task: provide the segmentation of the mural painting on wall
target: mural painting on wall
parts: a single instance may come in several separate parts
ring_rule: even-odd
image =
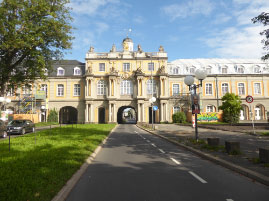
[[[203,122],[216,122],[220,120],[220,118],[219,113],[215,112],[211,112],[207,113],[201,113],[197,115],[197,120]]]

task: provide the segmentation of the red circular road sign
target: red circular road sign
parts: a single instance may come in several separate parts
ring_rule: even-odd
[[[248,95],[246,98],[246,102],[248,103],[252,103],[254,99],[253,98],[252,96]]]

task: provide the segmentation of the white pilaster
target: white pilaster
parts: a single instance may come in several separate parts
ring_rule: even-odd
[[[145,118],[144,120],[145,116],[144,118],[145,110],[144,103],[142,103],[142,122],[145,122]]]
[[[112,114],[111,109],[111,104],[109,102],[109,122],[111,122],[111,118]]]

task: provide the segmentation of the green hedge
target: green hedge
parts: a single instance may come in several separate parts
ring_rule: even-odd
[[[183,112],[178,112],[172,115],[173,124],[174,123],[182,123],[186,122],[186,118],[187,120],[185,113]]]

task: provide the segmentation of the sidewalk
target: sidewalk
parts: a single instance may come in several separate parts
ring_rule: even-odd
[[[269,167],[265,167],[264,164],[254,163],[253,160],[259,159],[259,148],[269,147],[269,137],[256,136],[248,134],[249,130],[237,132],[220,130],[214,130],[206,128],[200,128],[198,124],[198,129],[199,139],[205,139],[205,140],[209,137],[216,137],[220,138],[220,145],[224,145],[226,141],[239,141],[242,154],[238,155],[229,155],[222,151],[212,151],[192,146],[191,147],[197,150],[199,155],[207,155],[212,156],[214,162],[216,162],[221,165],[226,165],[221,163],[222,159],[225,163],[230,163],[229,164],[238,166],[254,172],[260,174],[259,176],[263,177],[268,180],[268,186],[269,184]],[[161,136],[166,138],[177,142],[185,147],[188,138],[194,138],[195,133],[194,128],[188,126],[184,126],[172,124],[156,124],[156,130],[150,132]],[[250,178],[255,178],[254,176]],[[211,159],[206,157],[204,158]]]

